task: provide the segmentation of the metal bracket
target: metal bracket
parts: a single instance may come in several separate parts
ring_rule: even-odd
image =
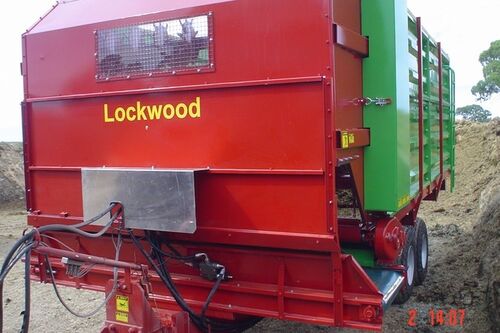
[[[368,57],[369,53],[369,42],[367,37],[361,35],[357,32],[349,29],[343,26],[338,24],[334,24],[334,35],[335,43],[347,50],[358,56],[362,58]]]

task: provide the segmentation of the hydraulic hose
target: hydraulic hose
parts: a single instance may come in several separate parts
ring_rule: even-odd
[[[31,251],[34,246],[40,240],[35,240],[37,234],[42,234],[46,232],[51,232],[60,231],[78,234],[80,236],[88,238],[96,238],[100,237],[109,231],[113,223],[119,216],[122,212],[122,208],[117,210],[99,232],[95,233],[86,232],[80,229],[81,228],[92,224],[99,220],[119,205],[119,203],[112,203],[104,210],[93,218],[74,225],[64,225],[58,224],[43,226],[37,229],[33,229],[25,234],[18,240],[14,244],[7,254],[0,270],[0,333],[3,333],[3,287],[5,278],[14,266],[25,256],[25,280],[24,284],[25,290],[25,308],[23,312],[23,320],[21,332],[27,333],[29,329],[31,294],[30,276]],[[55,283],[52,269],[50,267],[52,282]],[[117,271],[115,267],[114,273],[115,281],[117,278]],[[119,235],[119,243],[121,246],[121,235]],[[58,294],[57,290],[55,291],[61,301],[62,300]],[[119,252],[119,248],[117,248],[117,257]]]
[[[252,318],[241,322],[235,323],[219,321],[211,319],[205,317],[205,314],[211,301],[219,287],[223,279],[225,272],[221,272],[218,276],[216,282],[212,288],[204,304],[200,315],[194,312],[182,297],[176,287],[165,265],[163,260],[160,260],[162,252],[157,238],[148,233],[146,236],[148,241],[151,246],[154,255],[160,263],[156,264],[151,256],[147,252],[144,247],[133,233],[132,230],[129,230],[129,235],[136,247],[146,259],[148,263],[156,272],[171,294],[174,298],[181,309],[188,313],[191,320],[195,325],[199,329],[203,332],[232,333],[241,332],[255,325],[262,318]],[[180,258],[177,255],[173,257]],[[192,259],[189,255],[187,258]]]

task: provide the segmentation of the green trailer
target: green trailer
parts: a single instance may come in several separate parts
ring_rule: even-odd
[[[361,33],[368,46],[362,60],[362,76],[363,98],[359,101],[363,106],[363,129],[369,132],[369,138],[361,150],[351,150],[350,155],[354,160],[357,155],[361,156],[363,173],[356,174],[356,162],[352,162],[352,177],[356,184],[351,186],[359,209],[358,213],[345,215],[343,210],[339,208],[339,224],[341,233],[342,251],[354,257],[381,290],[388,289],[394,286],[387,277],[388,270],[398,270],[391,259],[398,253],[397,263],[404,267],[406,278],[395,301],[402,303],[410,297],[413,285],[423,284],[427,271],[428,249],[427,229],[424,221],[416,216],[423,200],[437,200],[439,192],[449,186],[450,190],[454,189],[455,166],[455,75],[450,65],[450,58],[422,26],[422,22],[408,11],[406,0],[361,0]],[[342,176],[337,178],[337,189],[351,176]],[[386,254],[402,245],[402,252],[395,251],[392,257]],[[345,197],[344,193],[337,191],[339,198]],[[357,45],[361,45],[362,40],[357,38]],[[378,244],[392,244],[394,246],[382,246]],[[344,43],[350,47],[356,43]],[[358,138],[353,134],[353,143]]]
[[[454,124],[455,114],[454,73],[450,66],[449,57],[442,51],[440,43],[435,42],[432,38],[422,27],[419,19],[407,12],[406,1],[367,0],[362,2],[363,34],[369,37],[370,45],[369,56],[364,61],[364,75],[363,84],[365,96],[373,96],[377,98],[391,96],[392,104],[381,107],[375,103],[365,106],[364,115],[364,126],[370,128],[371,140],[370,146],[365,148],[365,207],[366,211],[397,212],[406,206],[414,199],[431,194],[433,189],[432,183],[440,183],[447,175],[451,175],[451,189],[453,189],[455,167],[454,162],[455,140]]]

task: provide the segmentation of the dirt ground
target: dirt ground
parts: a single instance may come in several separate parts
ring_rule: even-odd
[[[443,192],[438,202],[425,202],[420,215],[428,223],[430,242],[429,273],[424,285],[415,288],[413,297],[404,305],[391,307],[385,315],[384,332],[494,332],[500,332],[500,261],[499,257],[500,249],[500,119],[486,124],[462,123],[457,127],[457,168],[456,189],[454,193]],[[25,227],[25,215],[18,199],[20,194],[17,188],[12,189],[12,185],[22,186],[22,179],[11,170],[19,170],[19,163],[14,156],[21,151],[10,147],[7,160],[5,145],[0,145],[0,253],[2,257]],[[31,332],[98,332],[104,320],[103,311],[95,317],[88,319],[79,319],[66,312],[56,299],[51,286],[33,283]],[[22,292],[23,277],[22,267],[18,265],[8,277],[4,290],[4,333],[18,332],[21,324]],[[269,320],[265,320],[249,331],[253,333],[290,332],[355,332],[351,330],[342,330]],[[430,326],[428,313],[431,309],[447,311],[451,309],[465,309],[464,327]],[[83,311],[91,309],[103,300],[102,294],[62,288],[63,297],[77,309]],[[412,309],[418,312],[416,327],[408,327],[409,313]],[[5,204],[7,196],[13,203]],[[7,183],[11,186],[8,190],[4,187]]]

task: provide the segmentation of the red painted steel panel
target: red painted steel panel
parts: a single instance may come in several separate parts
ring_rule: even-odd
[[[31,173],[31,191],[34,199],[31,203],[31,210],[38,210],[44,214],[57,215],[62,212],[67,212],[74,216],[82,216],[82,202],[81,177],[79,173],[43,172]]]
[[[316,176],[261,176],[257,175],[249,176],[227,175],[199,175],[196,185],[198,228],[222,228],[250,230],[276,231],[292,233],[324,234],[327,228],[324,215],[323,188],[323,178]],[[57,215],[62,212],[66,212],[73,217],[78,217],[82,216],[81,202],[82,198],[80,173],[54,172],[41,171],[33,173],[33,190],[36,200],[32,209],[48,215]]]
[[[296,176],[247,176],[221,175],[215,176],[208,174],[198,176],[197,187],[197,213],[200,226],[207,227],[229,228],[240,229],[323,234],[327,231],[324,213],[324,184],[323,177],[313,176],[300,177]],[[213,209],[218,206],[221,209]]]
[[[142,16],[162,12],[166,12],[184,9],[187,10],[192,10],[197,7],[210,5],[212,6],[221,3],[230,2],[235,0],[171,0],[167,1],[159,0],[151,0],[139,2],[135,0],[120,0],[119,4],[113,1],[99,0],[88,0],[78,3],[73,3],[77,1],[67,1],[56,5],[50,15],[33,27],[30,32],[34,34],[44,32],[105,22],[137,16]]]
[[[340,1],[332,1],[333,13],[334,22],[342,25],[351,30],[355,32],[360,32],[361,20],[361,4],[360,0],[342,0]]]
[[[334,61],[335,95],[335,127],[337,130],[352,129],[359,129],[363,127],[363,106],[356,102],[359,98],[363,97],[362,74],[362,57],[359,55],[354,55],[340,45],[334,45]],[[346,27],[354,33],[361,34],[361,25],[360,0],[349,0],[347,1],[333,1],[333,18],[334,22]],[[361,198],[362,203],[364,199],[364,158],[364,148],[356,148],[348,150],[337,149],[337,158],[358,157],[351,164],[356,182],[357,190]]]
[[[76,101],[33,103],[32,108],[32,122],[38,125],[32,128],[33,155],[31,164],[42,166],[94,166],[178,168],[224,168],[269,169],[323,169],[323,123],[321,117],[324,111],[322,86],[316,83],[304,84],[230,89],[193,92],[183,92],[93,99]],[[139,100],[142,106],[187,103],[200,99],[200,118],[163,119],[151,121],[118,122],[104,123],[104,104],[108,104],[110,117],[116,107],[136,106]],[[298,145],[296,137],[302,137]]]

